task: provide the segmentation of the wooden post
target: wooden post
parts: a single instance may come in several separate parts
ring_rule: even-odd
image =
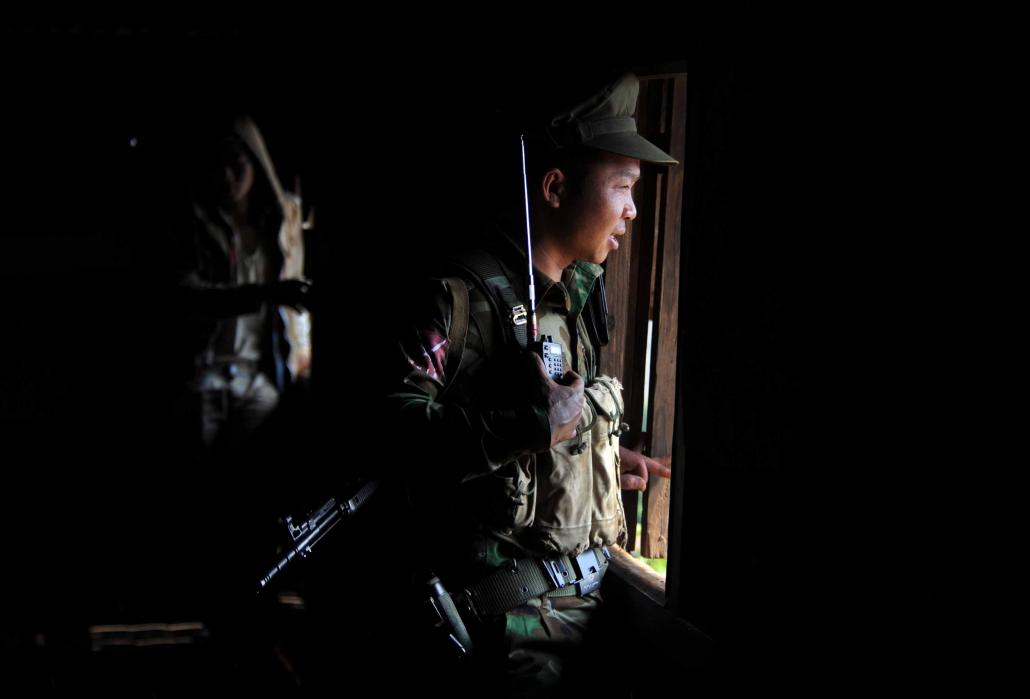
[[[671,452],[675,377],[680,214],[682,198],[682,165],[670,169],[645,165],[634,195],[639,217],[631,223],[619,251],[610,255],[606,263],[609,310],[614,319],[609,346],[602,352],[601,372],[621,378],[625,386],[626,420],[632,429],[621,440],[629,448],[638,448],[642,439],[648,438],[643,449],[652,456]],[[685,145],[685,74],[642,80],[637,115],[638,128],[642,134],[682,162]],[[641,551],[648,557],[665,557],[668,522],[668,481],[652,479],[645,497],[645,520],[642,527]],[[625,491],[623,497],[629,532],[627,551],[636,548],[638,491]],[[648,324],[653,319],[650,386],[644,386]],[[642,427],[645,394],[650,396],[647,425]]]
[[[658,126],[658,133],[644,132],[645,137],[666,149],[681,164],[669,168],[660,179],[656,202],[657,255],[654,267],[654,288],[651,378],[652,388],[649,415],[649,453],[653,456],[671,454],[674,423],[678,322],[678,303],[682,200],[683,161],[685,150],[685,129],[669,129],[669,125],[684,124],[686,119],[686,75],[654,81],[650,86],[648,105],[660,108],[659,118],[651,118],[644,123],[647,128]],[[645,557],[666,558],[668,553],[669,481],[651,477],[645,494],[644,507],[645,523],[641,551]]]

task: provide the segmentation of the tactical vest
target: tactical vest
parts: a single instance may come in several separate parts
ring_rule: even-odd
[[[624,405],[619,380],[598,374],[598,350],[607,343],[607,314],[603,284],[600,278],[584,309],[575,317],[575,330],[565,327],[566,317],[544,311],[539,318],[540,333],[562,340],[566,370],[575,367],[584,379],[586,402],[576,436],[542,454],[525,456],[500,468],[472,486],[489,534],[537,554],[577,554],[592,547],[626,542],[626,527],[620,488],[619,437],[623,430]],[[506,353],[517,354],[527,347],[526,306],[512,281],[516,278],[500,260],[485,251],[453,262],[444,280],[451,290],[453,305],[446,365],[450,381],[438,398],[472,406],[488,403],[490,361]],[[470,325],[479,336],[482,356],[466,344]]]

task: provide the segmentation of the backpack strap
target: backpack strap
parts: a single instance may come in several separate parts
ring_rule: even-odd
[[[604,274],[598,277],[595,287],[586,303],[582,314],[597,357],[598,366],[600,362],[600,350],[609,344],[609,326],[611,319],[607,306],[604,279]]]
[[[486,325],[484,317],[489,317],[491,326],[499,330],[502,344],[526,349],[528,345],[528,308],[517,293],[513,275],[496,256],[484,250],[470,252],[448,263],[446,271],[454,276],[447,277],[455,305],[452,317],[448,361],[456,361],[453,376],[460,367],[469,315],[475,315],[481,327]],[[599,365],[601,348],[609,343],[608,324],[610,322],[602,274],[586,304],[582,316],[596,356],[595,363]],[[474,285],[482,294],[491,308],[488,312],[471,307],[466,282]],[[462,301],[465,311],[459,314],[457,306]],[[484,342],[489,343],[491,338],[484,337]],[[487,354],[491,354],[488,343]]]
[[[453,369],[447,372],[452,378],[460,372],[466,340],[470,313],[468,288],[464,279],[456,277],[449,277],[444,279],[451,291],[452,303],[452,312],[448,336],[449,342],[445,359],[445,365],[453,365]]]
[[[510,284],[505,284],[495,277],[504,275],[492,275],[492,280],[489,284],[476,273],[484,271],[485,265],[467,266],[452,260],[447,266],[446,271],[460,275],[441,278],[451,291],[451,317],[448,333],[448,347],[444,362],[450,379],[437,399],[441,398],[455,384],[453,380],[462,370],[470,321],[474,321],[479,329],[485,356],[491,356],[496,346],[509,346],[518,341],[518,334],[514,325],[505,322],[505,318],[514,319],[513,309],[506,304],[518,305]],[[499,288],[506,286],[508,290],[500,300]],[[479,292],[474,301],[470,293],[472,286]],[[500,272],[499,264],[485,271]],[[509,309],[506,314],[501,312],[502,305]],[[522,336],[526,333],[523,325]]]
[[[478,287],[492,307],[493,316],[500,328],[504,344],[516,344],[524,350],[528,345],[528,307],[516,292],[511,275],[497,257],[487,251],[476,251],[449,263],[449,269]]]

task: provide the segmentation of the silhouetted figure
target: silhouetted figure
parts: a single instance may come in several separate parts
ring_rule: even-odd
[[[304,253],[300,199],[282,188],[258,128],[249,118],[241,117],[213,141],[197,144],[208,149],[199,153],[192,166],[189,221],[174,231],[178,309],[184,313],[187,331],[186,383],[178,404],[178,416],[187,434],[208,449],[237,449],[251,442],[276,408],[286,387],[307,374],[311,363],[310,316],[303,305],[310,296],[310,285],[303,277]]]

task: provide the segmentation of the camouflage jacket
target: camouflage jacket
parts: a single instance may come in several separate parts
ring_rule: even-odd
[[[399,332],[394,389],[387,398],[391,413],[398,416],[410,456],[406,473],[418,524],[435,541],[444,543],[448,559],[497,565],[518,554],[576,553],[590,546],[618,542],[625,534],[618,484],[618,429],[622,418],[621,386],[610,378],[598,376],[598,355],[581,316],[603,270],[599,265],[578,261],[565,270],[560,281],[537,275],[537,304],[540,332],[563,344],[565,369],[579,373],[587,385],[587,404],[578,437],[550,448],[550,428],[545,408],[525,393],[527,364],[519,359],[520,349],[498,339],[500,322],[478,285],[450,275],[429,280],[416,296]],[[526,251],[509,237],[499,233],[489,250],[513,273],[508,276],[520,300],[527,298],[519,270],[525,269]],[[470,315],[459,366],[450,336],[456,283],[467,284]]]

